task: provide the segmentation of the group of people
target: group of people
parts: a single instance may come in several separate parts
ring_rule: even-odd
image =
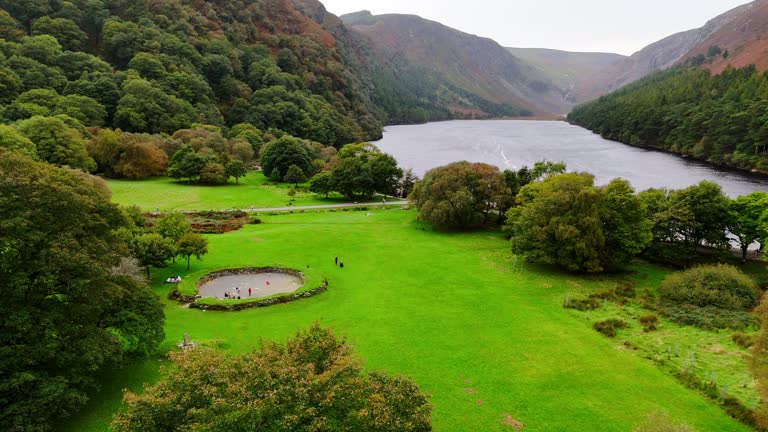
[[[230,292],[228,291],[224,293],[224,298],[227,299],[241,299],[241,291],[239,287],[235,287],[235,289],[234,290]],[[248,297],[251,297],[253,293],[253,288],[249,287],[247,291],[248,291]],[[269,284],[269,282],[266,283]]]
[[[226,291],[224,294],[224,299],[238,299],[238,300],[242,298],[241,291],[239,287],[235,287],[233,291]],[[254,289],[251,287],[247,288],[248,297],[252,297]],[[266,286],[270,286],[272,282],[268,281],[264,281]]]
[[[344,268],[344,264],[341,260],[340,262],[338,257],[339,256],[335,257],[335,264],[341,268]]]
[[[178,283],[182,281],[182,280],[181,276],[177,276],[173,277],[167,278],[165,282],[168,283]]]

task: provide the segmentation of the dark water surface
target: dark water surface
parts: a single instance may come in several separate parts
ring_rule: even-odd
[[[630,181],[638,191],[653,187],[684,188],[704,180],[711,180],[720,184],[727,195],[734,197],[757,191],[768,191],[768,179],[713,168],[704,164],[661,152],[637,148],[617,142],[606,140],[586,129],[557,121],[527,121],[494,120],[490,121],[454,121],[405,126],[390,126],[386,128],[383,139],[375,143],[382,150],[393,155],[404,167],[411,168],[420,176],[432,168],[456,161],[464,160],[489,163],[504,169],[517,169],[524,165],[532,166],[534,162],[541,160],[564,161],[570,171],[586,171],[595,175],[598,184],[604,184],[618,176]]]

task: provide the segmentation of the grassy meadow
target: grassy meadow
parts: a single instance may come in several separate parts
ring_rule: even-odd
[[[112,191],[112,201],[124,205],[136,205],[148,211],[160,210],[167,211],[246,209],[252,205],[257,208],[288,206],[292,199],[288,194],[293,185],[287,184],[274,184],[261,172],[249,171],[248,175],[236,184],[231,180],[229,184],[217,186],[188,184],[166,177],[159,177],[142,180],[120,180],[108,179],[107,183]],[[348,201],[338,194],[331,194],[327,200],[313,193],[298,191],[293,198],[293,206],[334,204]]]
[[[193,340],[238,353],[255,349],[261,339],[281,341],[317,321],[349,339],[367,369],[412,376],[422,389],[432,394],[434,430],[439,431],[511,431],[510,418],[524,423],[526,431],[630,431],[646,414],[661,409],[701,431],[743,431],[750,430],[728,417],[717,404],[680,384],[666,368],[657,366],[644,349],[628,349],[624,340],[641,338],[636,327],[622,331],[612,340],[592,330],[593,317],[561,307],[566,293],[583,293],[615,287],[618,279],[578,277],[535,265],[515,269],[514,258],[501,234],[493,232],[437,233],[416,220],[416,212],[392,209],[367,212],[312,212],[263,217],[264,223],[226,234],[209,236],[210,253],[186,272],[186,262],[152,272],[156,292],[166,300],[166,341],[161,350],[172,350],[187,332]],[[169,287],[161,282],[169,275],[201,275],[213,268],[267,265],[279,263],[325,275],[330,282],[328,292],[292,303],[238,312],[207,312],[186,308],[167,299]],[[108,374],[103,391],[95,396],[87,408],[60,431],[105,432],[112,414],[120,408],[121,388],[140,389],[141,383],[158,380],[162,354]],[[703,351],[718,343],[727,354],[705,358],[710,366],[725,358],[723,365],[744,368],[743,362],[732,360],[742,355],[725,334],[707,336],[663,322],[660,330],[648,339],[647,345],[664,344],[667,338],[689,350]],[[639,290],[655,287],[666,272],[660,268],[641,265],[630,277],[637,281]],[[628,314],[611,306],[594,314]],[[117,189],[114,199],[125,202],[129,192]],[[346,264],[342,270],[333,264],[336,255]],[[167,182],[151,181],[164,188],[168,189]],[[745,399],[755,396],[745,389]]]

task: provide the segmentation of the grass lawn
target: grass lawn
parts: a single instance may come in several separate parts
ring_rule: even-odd
[[[273,184],[261,172],[249,171],[247,178],[241,178],[239,184],[231,182],[227,185],[215,186],[191,185],[179,182],[167,177],[160,177],[143,180],[106,180],[112,192],[112,201],[124,205],[136,205],[148,211],[159,209],[163,211],[174,210],[203,210],[246,209],[252,205],[257,208],[289,206],[290,198],[287,194],[293,185],[287,184]],[[331,195],[327,200],[315,194],[307,192],[297,192],[293,206],[333,204],[348,201],[339,195]]]
[[[438,431],[512,431],[503,421],[507,415],[524,423],[526,431],[628,431],[651,411],[662,409],[702,431],[747,431],[745,427],[730,419],[716,404],[678,383],[675,378],[643,357],[593,330],[581,313],[562,308],[564,295],[577,289],[592,290],[612,288],[617,281],[607,278],[584,278],[560,273],[544,267],[527,266],[519,272],[512,271],[513,257],[501,235],[489,232],[461,234],[438,234],[415,221],[415,211],[380,210],[367,217],[365,212],[332,212],[266,216],[262,225],[250,225],[237,232],[210,237],[210,253],[201,261],[193,260],[190,274],[202,274],[206,268],[261,265],[278,262],[300,269],[310,268],[325,275],[330,283],[327,293],[288,304],[239,312],[206,312],[184,308],[166,299],[167,337],[163,350],[172,349],[188,332],[194,341],[217,345],[233,352],[245,352],[257,346],[259,339],[282,340],[317,321],[349,339],[367,368],[412,376],[422,389],[432,394],[434,430]],[[105,391],[95,396],[89,407],[61,430],[82,432],[106,430],[111,414],[120,407],[120,384],[135,389],[140,381],[157,380],[157,357],[115,372]],[[159,281],[172,274],[186,274],[185,263],[152,272],[157,292],[165,298],[169,288]],[[638,284],[660,279],[664,271],[650,266]],[[346,266],[342,270],[332,263],[337,254]]]

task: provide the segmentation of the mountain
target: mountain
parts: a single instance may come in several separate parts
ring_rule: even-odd
[[[734,19],[748,15],[753,8],[755,3],[765,3],[765,0],[760,0],[751,4],[743,5],[733,9],[707,22],[703,27],[678,33],[663,39],[648,46],[628,57],[613,64],[591,77],[587,77],[576,84],[574,91],[574,97],[578,100],[591,100],[611,92],[648,75],[656,71],[663,70],[680,63],[691,57],[694,51],[703,46],[709,47],[708,41],[714,34],[719,34],[722,29],[729,28]]]
[[[759,0],[731,11],[723,24],[692,48],[680,62],[705,66],[716,73],[720,73],[729,66],[742,67],[754,64],[761,71],[768,70],[768,0]]]
[[[605,53],[572,52],[539,48],[507,48],[513,55],[538,69],[559,88],[565,91],[567,101],[575,104],[586,101],[578,99],[573,92],[577,84],[591,77],[617,62],[628,57],[619,54]]]
[[[341,16],[347,26],[367,39],[373,58],[386,70],[393,71],[390,78],[404,77],[408,79],[415,77],[433,84],[429,96],[457,117],[481,117],[496,116],[506,111],[522,113],[545,114],[566,112],[569,106],[564,93],[541,70],[526,63],[492,40],[464,33],[435,22],[412,15],[373,15],[366,11]]]

